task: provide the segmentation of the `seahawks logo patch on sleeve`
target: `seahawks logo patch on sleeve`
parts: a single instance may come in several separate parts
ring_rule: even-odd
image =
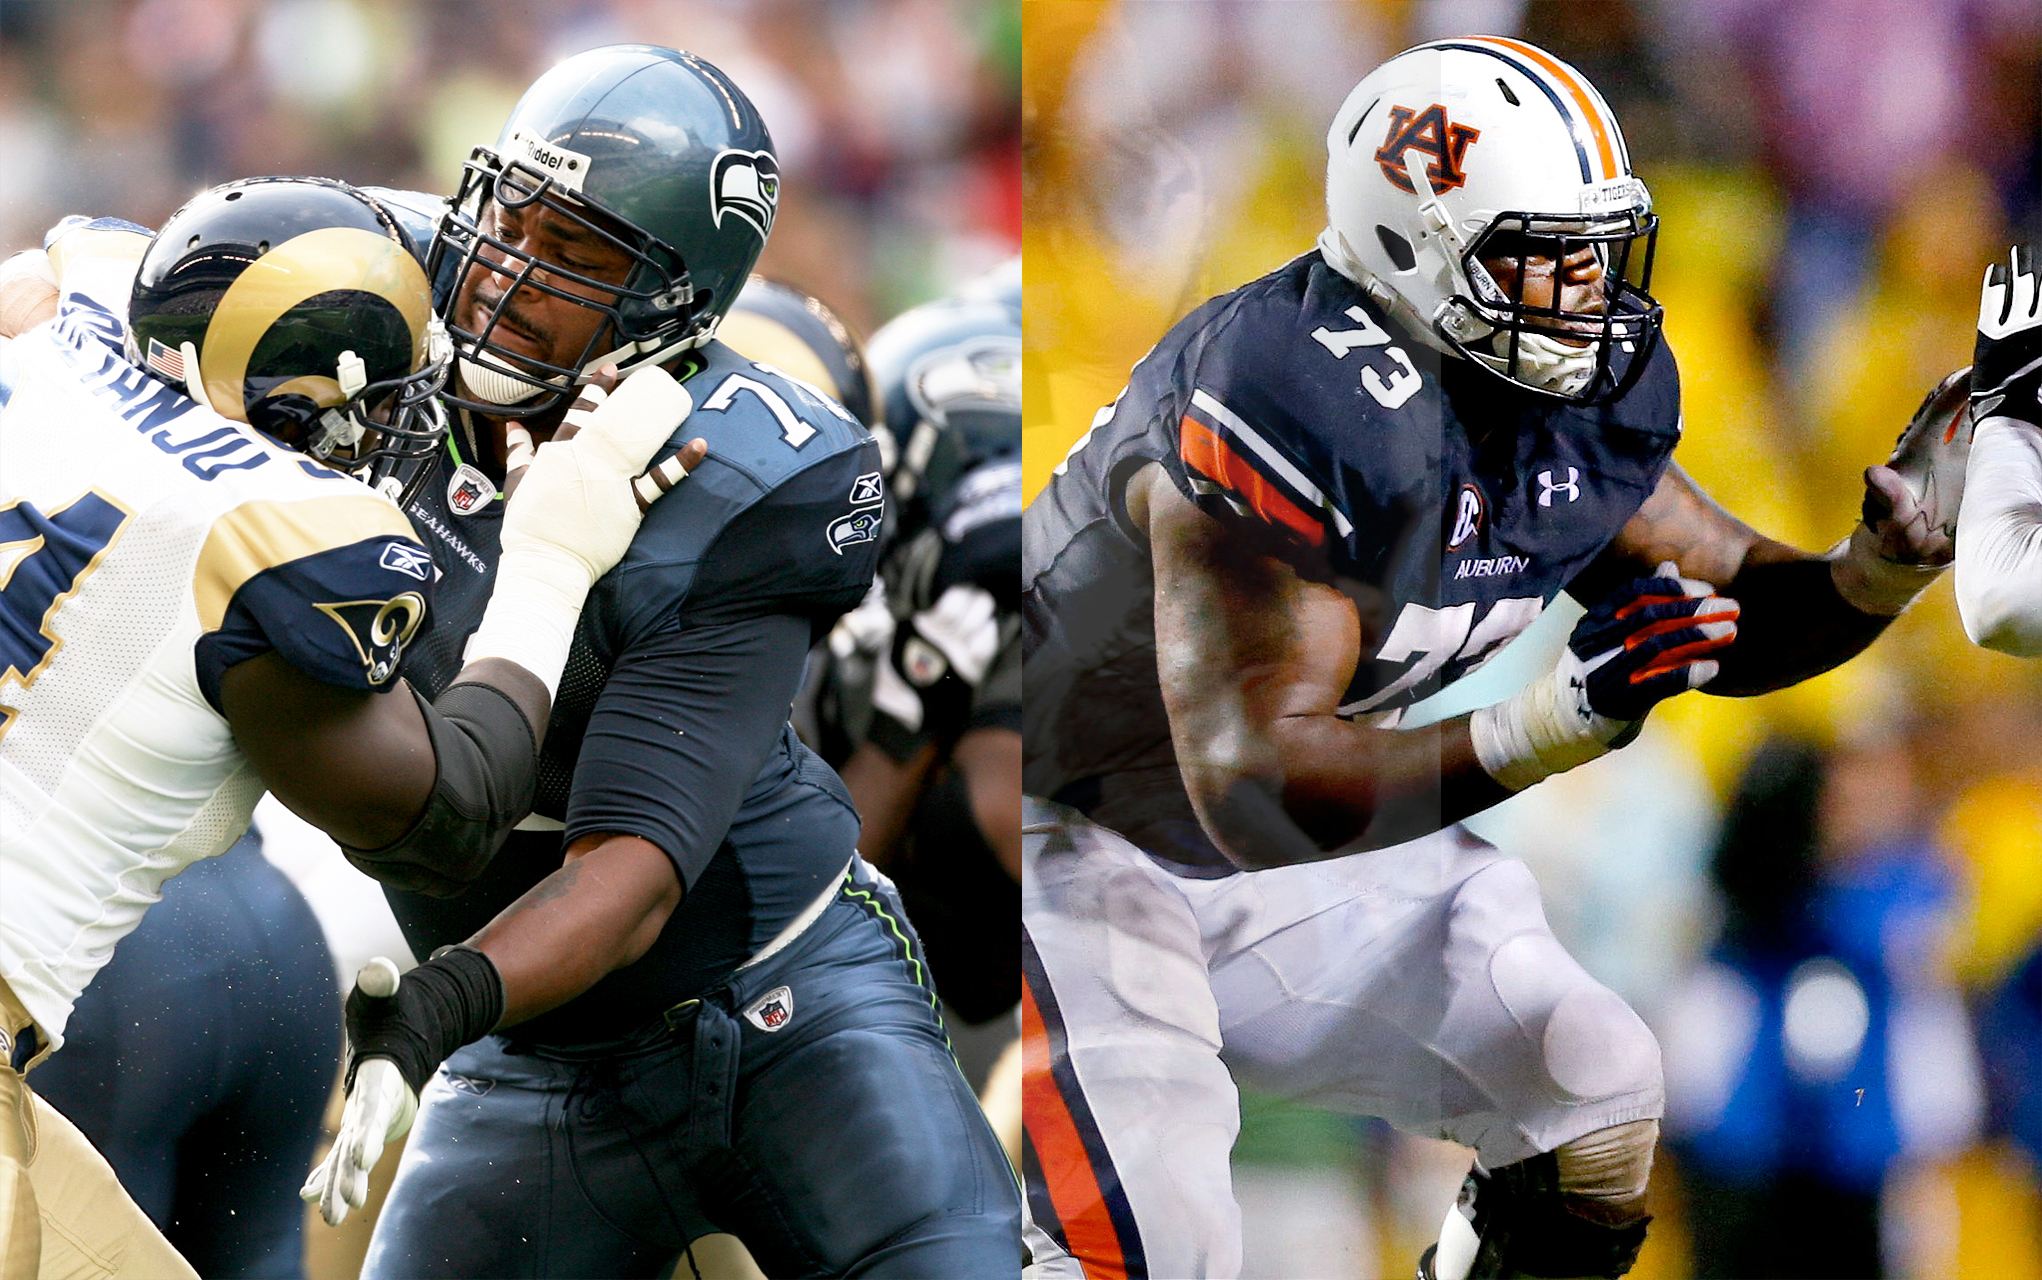
[[[397,671],[405,646],[417,633],[426,615],[426,605],[423,596],[416,592],[405,592],[386,600],[366,600],[314,603],[315,608],[330,618],[346,632],[364,666],[367,682],[372,688],[385,685]]]
[[[832,521],[827,530],[828,541],[832,552],[841,556],[846,546],[877,541],[883,523],[882,506],[874,506],[853,511]]]

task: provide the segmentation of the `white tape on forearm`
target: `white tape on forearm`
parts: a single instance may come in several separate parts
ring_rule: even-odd
[[[1861,521],[1849,536],[1832,547],[1825,557],[1830,563],[1832,582],[1841,598],[1857,610],[1873,616],[1893,617],[1904,611],[1948,566],[1905,565],[1880,556],[1877,537]]]
[[[505,554],[499,566],[496,582],[482,621],[468,643],[464,662],[496,657],[515,663],[543,682],[550,696],[556,694],[589,585],[584,566],[568,558],[553,558],[534,550],[524,549]]]
[[[1548,777],[1600,757],[1610,751],[1607,741],[1619,736],[1626,725],[1597,717],[1587,724],[1560,701],[1562,678],[1555,673],[1542,676],[1510,699],[1474,712],[1470,720],[1471,739],[1479,762],[1489,775],[1511,791],[1520,791]]]

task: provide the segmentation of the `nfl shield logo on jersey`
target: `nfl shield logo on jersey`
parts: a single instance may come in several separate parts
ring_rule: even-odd
[[[791,1019],[793,1004],[791,989],[786,986],[780,986],[764,994],[743,1010],[743,1017],[764,1032],[775,1032],[785,1027]]]
[[[463,463],[456,469],[448,484],[447,494],[449,507],[457,514],[465,515],[471,514],[494,496],[495,488],[487,476],[471,464]]]

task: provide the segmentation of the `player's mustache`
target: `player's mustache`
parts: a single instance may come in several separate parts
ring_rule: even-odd
[[[493,285],[497,273],[492,271],[474,282],[471,292],[471,303],[488,317],[486,324],[488,328],[503,327],[510,328],[536,340],[545,341],[550,338],[542,326],[534,323],[521,300],[515,297],[519,289],[515,284],[509,286]]]

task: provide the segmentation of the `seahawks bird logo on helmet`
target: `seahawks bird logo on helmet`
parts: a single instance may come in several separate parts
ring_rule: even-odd
[[[711,202],[713,222],[720,228],[726,211],[750,223],[758,232],[762,243],[771,230],[778,204],[779,182],[776,159],[769,151],[748,152],[727,148],[719,152],[713,164]]]
[[[778,207],[779,175],[770,135],[752,102],[721,70],[690,54],[652,45],[617,45],[568,57],[534,82],[514,109],[495,146],[475,148],[433,244],[427,265],[459,357],[453,404],[496,417],[527,418],[553,412],[604,363],[625,371],[668,361],[710,339],[763,249]],[[585,342],[536,331],[555,301],[592,311],[598,322]],[[595,269],[548,245],[577,240],[616,267]],[[535,221],[560,233],[534,237]]]
[[[894,459],[888,481],[901,515],[903,533],[911,532],[946,502],[951,489],[967,471],[993,458],[1020,451],[1022,404],[1020,316],[1001,302],[943,299],[909,309],[876,332],[868,346],[870,365],[882,398],[881,419],[874,428],[892,436],[892,448],[882,445],[882,453]]]
[[[205,192],[174,213],[154,237],[138,268],[129,303],[130,359],[224,417],[243,422],[319,460],[339,465],[400,500],[422,476],[447,427],[437,402],[452,357],[412,241],[386,209],[348,184],[321,178],[270,177],[233,182]]]

